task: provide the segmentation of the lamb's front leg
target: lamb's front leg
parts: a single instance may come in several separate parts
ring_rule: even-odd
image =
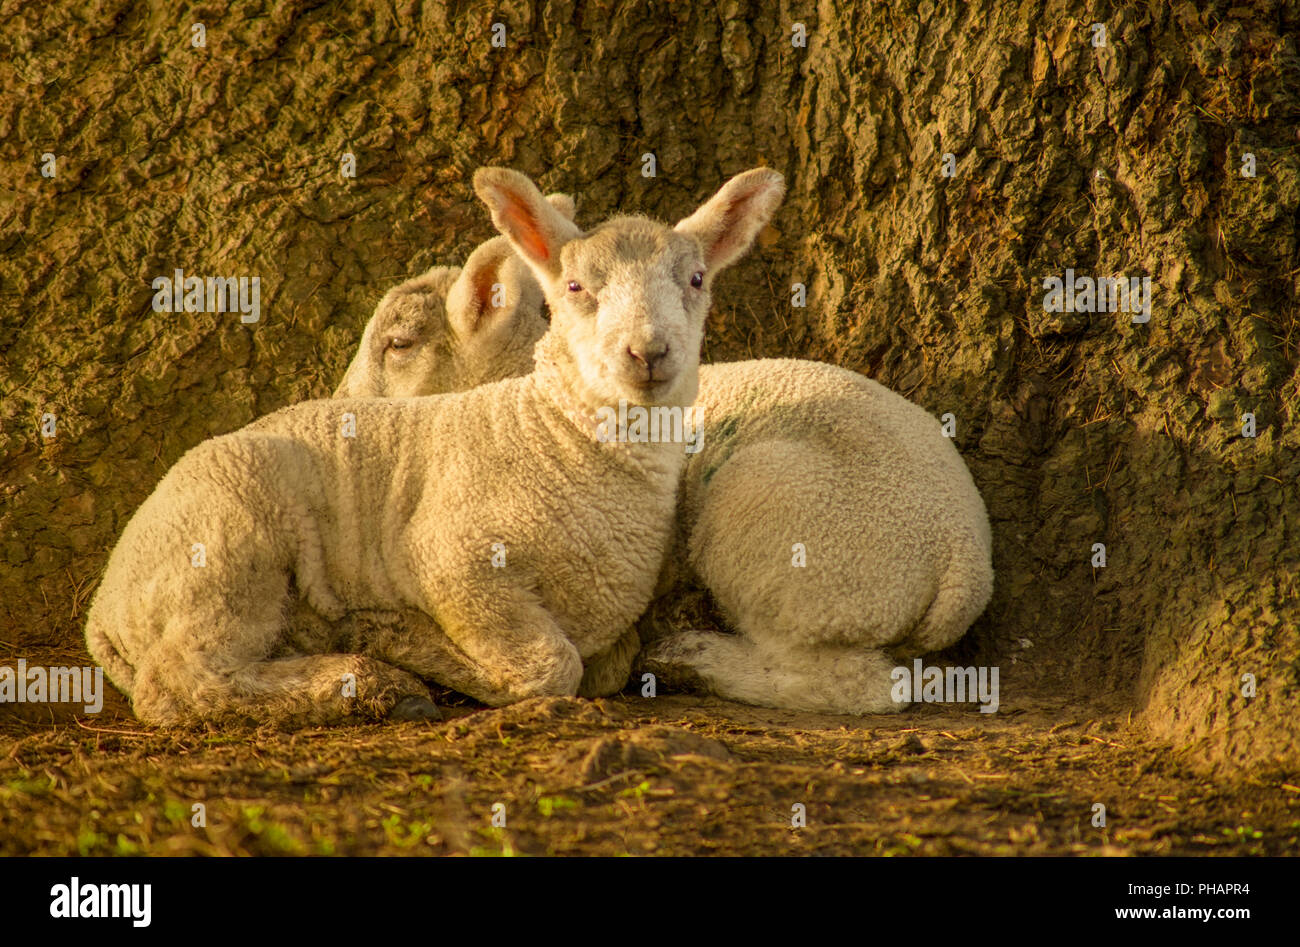
[[[430,616],[418,610],[403,610],[387,616],[350,615],[348,621],[358,626],[365,654],[378,660],[407,670],[425,680],[433,681],[467,695],[483,687],[482,674]]]
[[[408,670],[427,680],[435,681],[462,693],[471,694],[491,685],[484,674],[429,616],[417,611],[403,611],[386,620],[367,622],[364,629],[365,653],[382,661]],[[625,686],[640,644],[636,629],[632,628],[611,647],[583,662],[584,672],[576,693],[584,697],[602,697],[617,693]],[[366,621],[360,616],[349,616],[352,621]]]
[[[570,696],[576,694],[584,670],[579,653],[535,595],[499,581],[475,589],[473,594],[454,595],[428,603],[427,608],[438,620],[420,611],[401,611],[402,620],[377,630],[367,653],[492,706],[501,706],[534,696]],[[441,586],[444,596],[449,586],[463,588],[457,582]]]

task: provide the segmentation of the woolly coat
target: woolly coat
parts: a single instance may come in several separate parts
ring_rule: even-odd
[[[956,641],[986,605],[992,589],[991,540],[984,504],[958,451],[930,413],[870,379],[836,366],[802,360],[760,360],[702,366],[696,408],[703,414],[703,448],[688,460],[679,512],[680,539],[674,562],[687,561],[735,626],[763,642],[771,636],[788,645],[853,644],[933,650]]]
[[[582,659],[608,648],[627,632],[648,603],[671,533],[683,453],[680,444],[599,443],[592,431],[572,423],[559,368],[542,358],[537,373],[455,394],[400,400],[316,401],[292,406],[192,449],[175,465],[127,525],[92,604],[86,625],[89,648],[121,690],[136,697],[136,714],[162,722],[219,705],[242,665],[286,653],[294,612],[304,605],[329,622],[352,612],[423,612],[467,664],[481,665],[442,681],[490,704],[529,697],[529,682],[546,677],[551,691],[573,692]],[[301,675],[269,687],[278,700],[284,687],[314,686]],[[344,436],[346,415],[354,416],[355,436]],[[141,707],[141,681],[148,679],[151,693]],[[259,681],[246,681],[248,694],[256,697]]]

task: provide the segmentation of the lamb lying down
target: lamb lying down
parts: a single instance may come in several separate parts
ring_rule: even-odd
[[[640,625],[647,644],[639,663],[669,685],[701,687],[719,696],[758,705],[818,712],[858,714],[899,710],[891,695],[894,657],[919,655],[955,643],[982,612],[992,592],[991,536],[984,504],[958,452],[928,412],[862,375],[809,360],[761,360],[699,367],[700,452],[688,456],[679,503],[677,540],[658,587],[656,606]],[[441,322],[442,299],[419,278],[395,289],[376,309],[340,393],[412,396],[454,389],[472,378],[498,378],[531,370],[528,345],[547,332],[537,289],[524,268],[501,264],[501,305],[473,326],[463,326],[434,353],[423,324]],[[665,634],[655,616],[700,584],[708,589],[736,635],[674,629]],[[587,673],[605,690],[623,686],[632,655],[624,654]],[[477,249],[471,261],[508,252],[497,237]],[[594,281],[583,286],[599,300],[615,291]]]
[[[201,443],[181,458],[132,518],[112,554],[86,621],[87,646],[146,723],[172,724],[237,716],[289,726],[433,712],[423,677],[492,704],[577,692],[586,662],[597,668],[632,640],[634,623],[647,606],[674,527],[676,493],[685,456],[682,445],[598,439],[594,418],[610,404],[687,406],[696,394],[698,357],[712,276],[746,250],[776,208],[783,190],[780,175],[762,170],[740,175],[676,229],[641,218],[615,217],[586,235],[546,201],[526,177],[501,169],[482,169],[475,176],[475,189],[543,286],[555,320],[532,373],[459,393],[422,398],[314,401],[283,409],[236,432]],[[432,276],[454,306],[453,329],[482,322],[497,278],[469,268]],[[619,293],[599,300],[572,287],[598,269]]]

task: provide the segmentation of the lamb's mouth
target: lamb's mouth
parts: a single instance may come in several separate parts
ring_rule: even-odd
[[[656,377],[632,379],[626,382],[627,386],[634,391],[636,395],[643,397],[659,395],[668,391],[672,386],[674,379],[661,377],[657,378]]]

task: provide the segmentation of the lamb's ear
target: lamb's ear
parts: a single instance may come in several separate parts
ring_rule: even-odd
[[[576,206],[574,198],[570,195],[557,192],[546,196],[547,202],[568,220],[574,221],[576,212]]]
[[[782,174],[770,169],[756,168],[739,174],[732,178],[706,203],[676,225],[676,230],[696,237],[703,248],[707,270],[711,274],[728,266],[748,250],[757,236],[772,218],[783,197],[785,188]]]
[[[491,211],[494,226],[506,236],[519,254],[541,276],[552,279],[560,273],[560,251],[564,244],[582,235],[576,225],[544,198],[530,179],[519,173],[505,168],[480,168],[474,175],[474,190]]]
[[[448,322],[459,339],[467,339],[498,316],[506,316],[518,305],[523,288],[511,246],[506,239],[498,237],[487,241],[474,250],[448,292],[446,306]]]

